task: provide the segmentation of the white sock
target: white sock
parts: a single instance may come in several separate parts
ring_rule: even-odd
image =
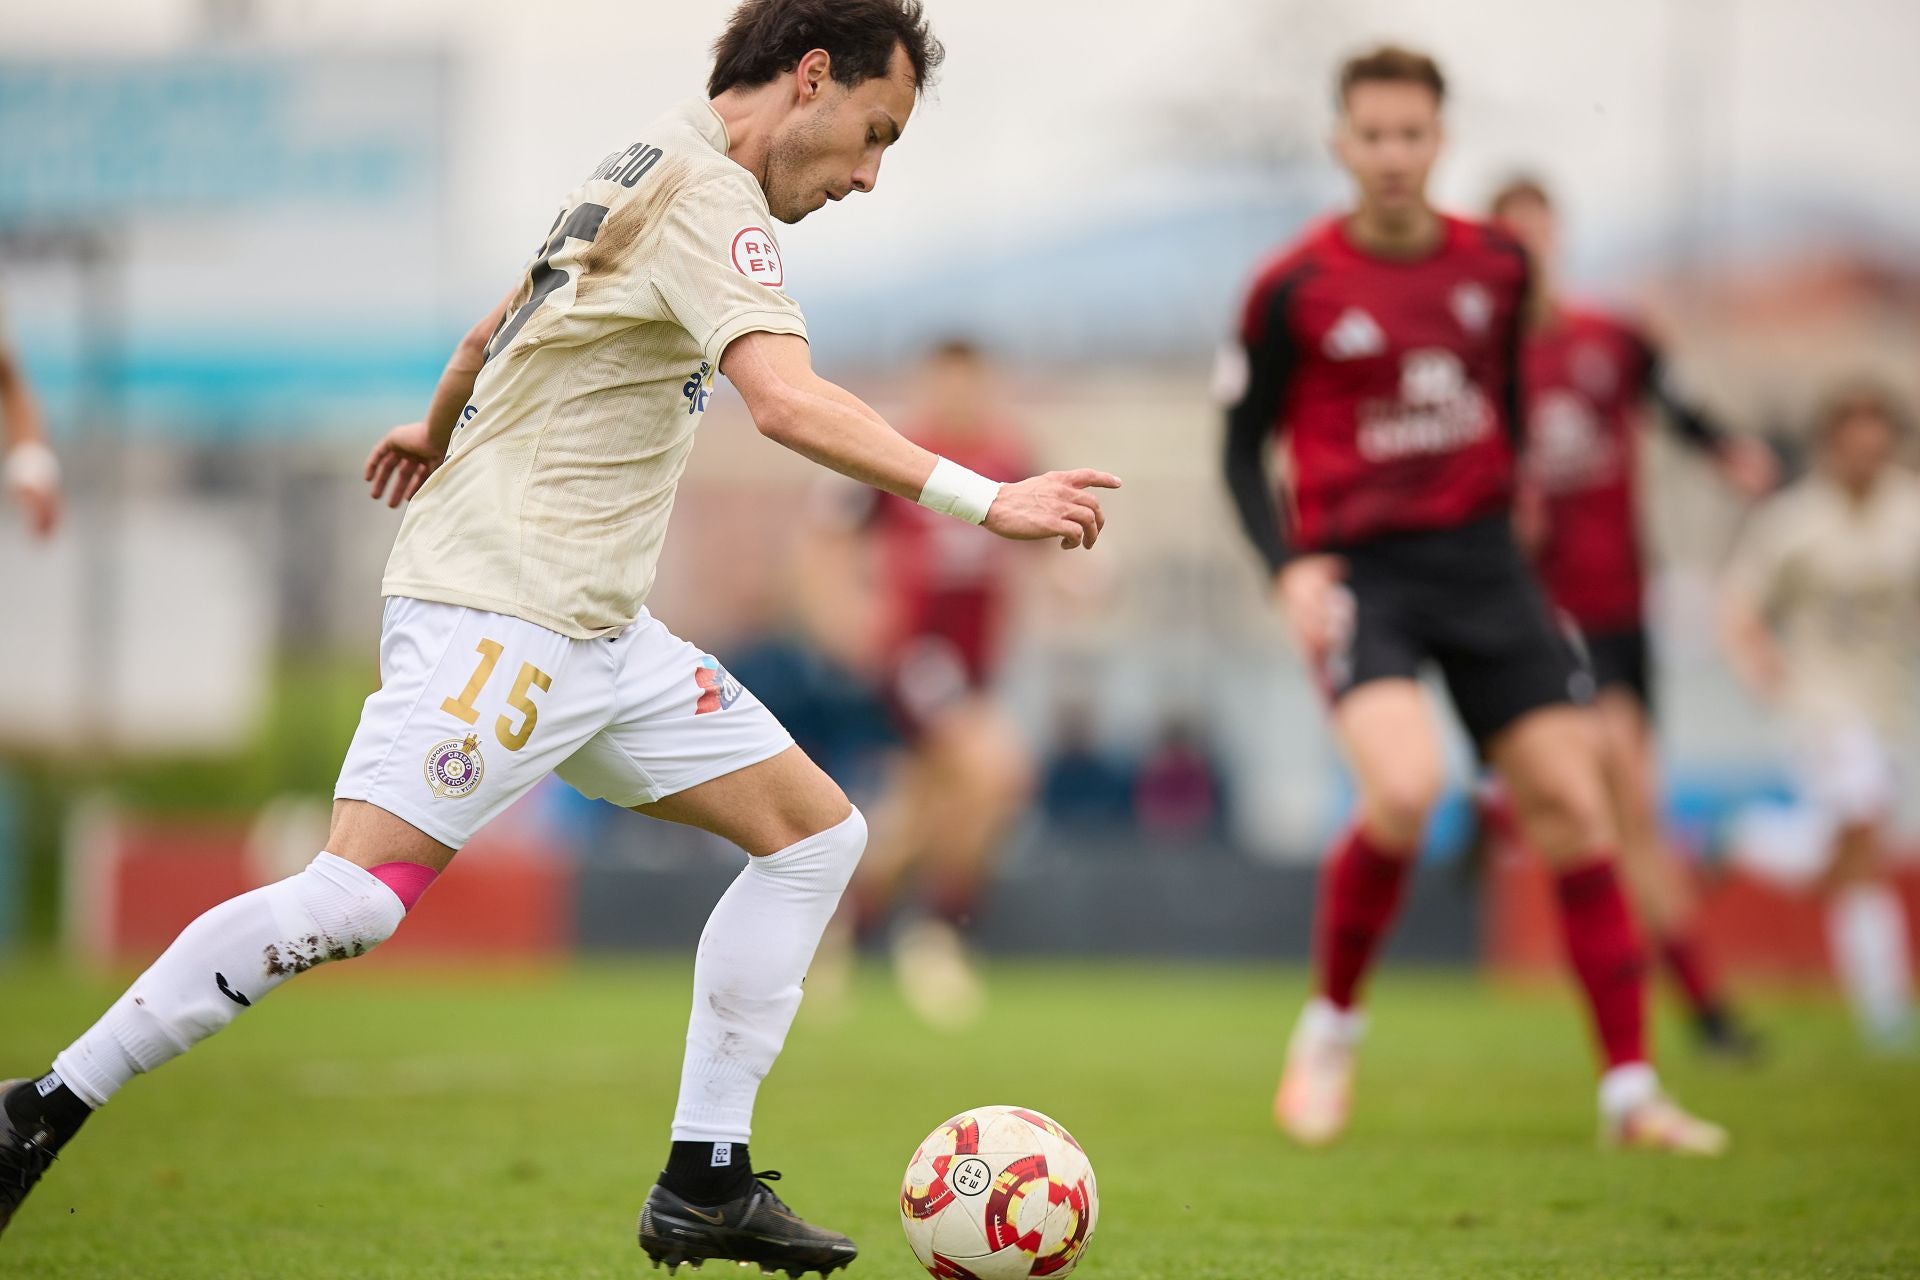
[[[698,946],[694,980],[694,1000],[672,1137],[675,1141],[747,1142],[757,1089],[778,1056],[801,1001],[803,978],[866,845],[867,824],[858,809],[840,824],[773,854],[752,858],[714,908]]]
[[[1646,1063],[1626,1063],[1609,1069],[1602,1075],[1598,1090],[1598,1100],[1601,1115],[1614,1122],[1658,1097],[1660,1093],[1658,1077],[1653,1067]]]
[[[1854,884],[1837,891],[1828,907],[1827,920],[1830,949],[1841,981],[1861,1025],[1871,1037],[1892,1039],[1901,1035],[1906,1028],[1912,998],[1906,923],[1901,903],[1892,889],[1883,883]]]
[[[1347,1047],[1356,1047],[1365,1034],[1366,1016],[1360,1008],[1342,1009],[1323,996],[1315,996],[1304,1006],[1293,1036],[1300,1041],[1331,1041]]]
[[[294,975],[327,961],[361,955],[393,934],[406,913],[398,897],[370,872],[324,851],[301,873],[234,898],[198,916],[94,1026],[55,1059],[55,1070],[73,1092],[96,1109],[137,1073],[154,1069],[225,1027],[237,1014]]]

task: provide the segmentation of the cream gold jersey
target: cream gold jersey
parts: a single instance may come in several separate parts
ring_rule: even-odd
[[[766,199],[753,175],[731,160],[725,125],[705,100],[697,98],[651,124],[642,141],[610,156],[569,196],[494,337],[443,464],[411,501],[387,567],[382,594],[462,605],[519,618],[581,640],[611,633],[634,622],[651,588],[675,493],[726,346],[754,330],[806,336],[801,311],[782,291],[784,270]]]
[[[1729,588],[1766,613],[1780,642],[1787,669],[1785,694],[1790,711],[1816,725],[1867,725],[1890,737],[1905,736],[1913,708],[1915,666],[1920,660],[1920,478],[1900,469],[1886,473],[1865,500],[1858,503],[1832,482],[1819,476],[1800,482],[1762,505],[1744,536],[1729,571]]]

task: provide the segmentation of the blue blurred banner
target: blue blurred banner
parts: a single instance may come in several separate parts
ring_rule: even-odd
[[[359,206],[390,204],[432,194],[438,185],[444,63],[434,56],[382,55],[345,57],[195,56],[155,60],[0,61],[0,226],[72,230],[111,221],[225,206],[265,206],[290,203]]]

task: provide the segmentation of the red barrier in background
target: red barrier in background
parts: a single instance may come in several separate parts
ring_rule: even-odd
[[[113,964],[140,964],[159,954],[188,923],[211,906],[276,878],[252,846],[252,834],[246,825],[111,816],[94,818],[69,855],[68,939],[90,959]],[[572,948],[574,868],[568,858],[524,829],[509,824],[496,836],[483,831],[423,897],[398,933],[373,955],[376,964],[447,958],[522,960],[564,953]]]
[[[1789,892],[1735,868],[1723,875],[1699,882],[1703,937],[1715,964],[1731,975],[1825,981],[1830,977],[1822,900],[1814,891]],[[1563,967],[1562,943],[1550,875],[1542,859],[1504,848],[1491,861],[1484,889],[1483,956],[1490,967],[1507,974],[1536,974]],[[1895,878],[1912,923],[1920,927],[1920,865],[1903,864]]]

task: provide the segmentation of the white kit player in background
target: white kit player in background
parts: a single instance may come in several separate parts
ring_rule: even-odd
[[[816,376],[774,228],[875,184],[884,151],[897,140],[941,54],[916,0],[746,0],[719,41],[709,92],[653,121],[570,192],[536,257],[506,299],[459,343],[422,421],[393,428],[366,463],[373,497],[410,505],[386,570],[380,689],[368,699],[339,780],[328,846],[303,873],[217,906],[195,922],[46,1076],[10,1089],[0,1110],[0,1226],[77,1124],[127,1082],[206,1039],[293,974],[379,945],[478,828],[551,772],[593,797],[726,836],[750,857],[714,910],[698,947],[691,1018],[669,1162],[641,1211],[640,1244],[657,1264],[727,1259],[823,1275],[853,1259],[852,1241],[799,1220],[750,1168],[752,1104],[799,1007],[806,968],[867,841],[860,812],[717,660],[674,635],[645,608],[675,491],[718,371],[737,389],[763,435],[845,475],[1008,537],[1091,548],[1105,521],[1095,490],[1120,482],[1090,469],[999,484],[911,444],[854,395]]]
[[[1761,871],[1788,882],[1819,883],[1827,900],[1829,950],[1867,1039],[1882,1048],[1911,1048],[1913,1033],[1907,923],[1899,897],[1887,879],[1885,839],[1897,796],[1894,744],[1910,736],[1920,650],[1920,477],[1894,462],[1903,429],[1893,399],[1875,388],[1858,388],[1834,396],[1819,421],[1817,472],[1762,505],[1745,532],[1727,574],[1724,629],[1732,663],[1752,690],[1781,709],[1793,735],[1792,753],[1807,822],[1744,820],[1736,831],[1734,849]]]
[[[58,461],[47,440],[43,419],[22,365],[13,347],[3,319],[0,315],[0,489],[23,511],[29,532],[40,539],[51,536],[58,526],[62,508],[61,474]]]

